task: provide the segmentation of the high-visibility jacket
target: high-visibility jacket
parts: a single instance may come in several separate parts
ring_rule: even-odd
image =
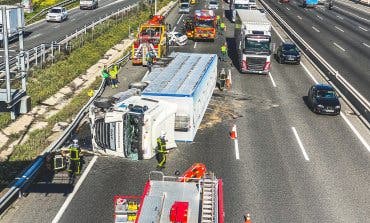
[[[102,73],[102,77],[105,79],[109,77],[109,74],[107,70],[105,69],[103,69],[101,73]]]
[[[117,79],[118,70],[118,66],[116,65],[114,65],[113,69],[110,70],[109,74],[111,79]]]
[[[222,53],[226,53],[227,52],[227,48],[224,44],[222,47],[221,45],[221,51]]]
[[[156,150],[160,153],[165,153],[167,152],[166,147],[166,143],[163,139],[159,138],[157,138],[157,143],[158,149]]]
[[[220,25],[221,30],[222,29],[225,29],[226,28],[225,23],[222,22]]]
[[[216,17],[217,21],[221,20],[220,19],[220,16],[218,14]]]

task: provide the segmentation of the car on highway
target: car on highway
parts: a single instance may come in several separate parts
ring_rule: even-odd
[[[168,32],[167,36],[168,36],[169,41],[169,45],[175,46],[173,45],[182,46],[183,46],[187,44],[188,38],[187,36],[179,32],[171,31],[173,32]]]
[[[329,85],[325,84],[316,84],[312,86],[311,86],[309,90],[307,99],[307,103],[311,110],[315,113],[324,114],[337,115],[339,114],[341,109],[341,105],[338,97],[333,87]]]
[[[94,9],[98,8],[98,0],[80,0],[80,8],[81,10],[86,9]]]
[[[294,43],[288,42],[283,42],[277,49],[276,56],[275,54],[277,62],[280,63],[289,63],[298,64],[300,63],[301,55],[300,51]]]
[[[62,7],[52,7],[48,13],[47,13],[46,17],[46,21],[49,22],[61,22],[67,19],[68,17],[68,13],[66,9]]]
[[[190,13],[190,6],[189,2],[183,2],[181,3],[180,4],[179,9],[179,13],[186,13],[186,14]]]
[[[218,4],[217,0],[210,0],[209,4],[208,5],[208,9],[212,10],[213,9],[217,10],[218,8]]]
[[[289,3],[291,1],[289,0],[279,0],[280,3]]]

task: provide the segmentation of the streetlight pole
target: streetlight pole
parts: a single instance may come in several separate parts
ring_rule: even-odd
[[[155,0],[155,8],[154,15],[158,14],[157,13],[157,0]]]

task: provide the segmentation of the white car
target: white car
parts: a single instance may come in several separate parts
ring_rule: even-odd
[[[216,0],[212,0],[209,2],[208,9],[212,10],[213,9],[217,10],[218,8],[218,2]]]
[[[168,36],[169,41],[169,45],[175,45],[182,46],[186,45],[188,40],[187,36],[179,32],[168,32],[167,36]]]
[[[54,7],[47,13],[46,17],[46,21],[49,22],[61,22],[67,19],[68,17],[68,13],[66,9],[62,7]]]

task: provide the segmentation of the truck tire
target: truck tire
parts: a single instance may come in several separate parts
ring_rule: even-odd
[[[103,108],[106,109],[111,107],[112,105],[112,101],[111,99],[102,97],[103,98],[98,98],[94,101],[94,105],[99,108]]]
[[[141,90],[142,92],[148,85],[148,83],[144,82],[132,82],[134,83],[130,83],[128,88],[130,89],[132,88],[136,88]]]

